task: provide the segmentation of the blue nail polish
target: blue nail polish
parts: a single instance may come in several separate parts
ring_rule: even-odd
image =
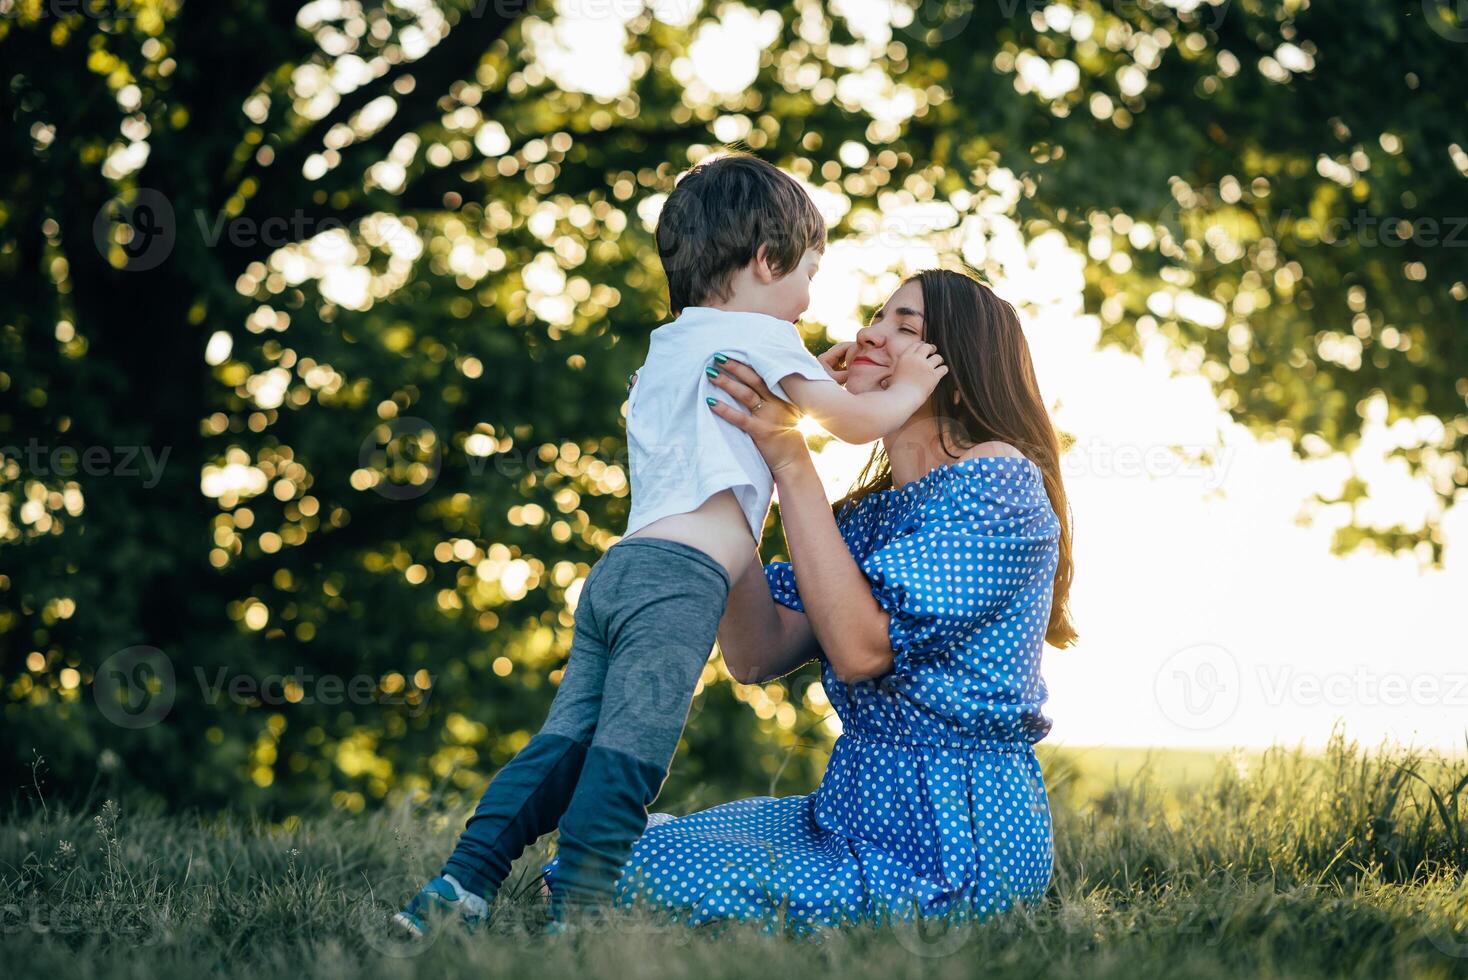
[[[714,356],[715,361],[721,364],[725,363],[729,360],[728,356],[720,352],[716,352]]]
[[[717,400],[712,397],[706,397],[706,402],[711,408],[717,404]]]
[[[711,378],[717,378],[720,372],[717,368],[710,366],[705,369],[707,375]]]

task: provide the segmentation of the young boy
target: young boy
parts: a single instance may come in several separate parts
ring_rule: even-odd
[[[425,912],[453,910],[472,924],[487,917],[490,902],[525,846],[559,828],[558,867],[552,883],[552,916],[606,904],[667,774],[699,677],[711,650],[732,581],[751,566],[772,498],[773,478],[750,438],[708,410],[720,362],[736,357],[757,371],[774,394],[793,403],[843,441],[869,443],[898,428],[923,404],[947,369],[935,354],[899,358],[888,389],[856,395],[846,392],[805,348],[793,323],[805,310],[825,241],[825,224],[807,194],[790,176],[753,156],[735,155],[694,167],[667,197],[656,236],[676,320],[652,331],[649,352],[629,395],[628,421],[632,506],[626,534],[590,571],[580,595],[569,662],[543,728],[493,779],[442,872],[394,920],[414,935],[423,933]]]

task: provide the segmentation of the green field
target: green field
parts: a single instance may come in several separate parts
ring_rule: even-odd
[[[1463,819],[1468,763],[1392,749],[1365,751],[1339,740],[1322,754],[1279,751],[1231,754],[1062,749],[1044,754],[1056,817],[1056,873],[1043,904],[967,928],[846,929],[807,940],[740,927],[692,931],[634,915],[573,937],[544,938],[533,855],[502,900],[494,926],[475,935],[445,927],[426,942],[405,947],[380,928],[384,913],[437,867],[461,819],[427,808],[308,820],[284,828],[236,816],[162,815],[106,803],[87,813],[62,812],[31,797],[0,825],[0,894],[8,975],[19,976],[597,976],[733,978],[824,974],[843,978],[1101,976],[1468,977],[1468,834]]]

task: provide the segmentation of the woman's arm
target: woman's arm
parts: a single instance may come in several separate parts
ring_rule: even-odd
[[[894,657],[889,638],[889,616],[874,599],[869,581],[854,560],[839,531],[822,484],[808,452],[773,470],[780,499],[780,512],[798,588],[812,632],[840,680],[848,684],[880,676],[890,670]]]
[[[731,359],[713,381],[748,410],[743,412],[716,400],[709,408],[750,435],[773,473],[779,491],[781,515],[809,630],[839,677],[849,683],[879,676],[889,670],[893,659],[888,630],[889,618],[876,602],[868,582],[842,538],[801,433],[793,428],[799,415],[791,405],[775,397],[753,369]],[[784,629],[765,606],[774,607],[761,573],[758,580],[731,591],[730,606],[725,618],[734,632],[750,631],[735,641],[768,642],[776,655],[769,658],[779,666],[781,656],[793,656]],[[761,662],[747,645],[735,657],[741,668]],[[751,617],[747,622],[732,625],[743,616]],[[764,595],[753,596],[756,584]]]
[[[818,649],[806,615],[777,603],[773,600],[758,556],[733,583],[724,615],[719,624],[718,637],[726,666],[735,680],[741,683],[756,683],[786,674],[815,657]]]

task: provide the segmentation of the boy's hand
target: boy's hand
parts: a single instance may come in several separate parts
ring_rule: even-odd
[[[830,377],[837,382],[844,385],[848,376],[847,360],[855,346],[854,342],[847,341],[836,345],[832,347],[817,358]]]
[[[920,342],[912,345],[897,358],[889,385],[905,384],[919,389],[925,397],[931,394],[941,378],[947,374],[949,370],[933,344]]]

